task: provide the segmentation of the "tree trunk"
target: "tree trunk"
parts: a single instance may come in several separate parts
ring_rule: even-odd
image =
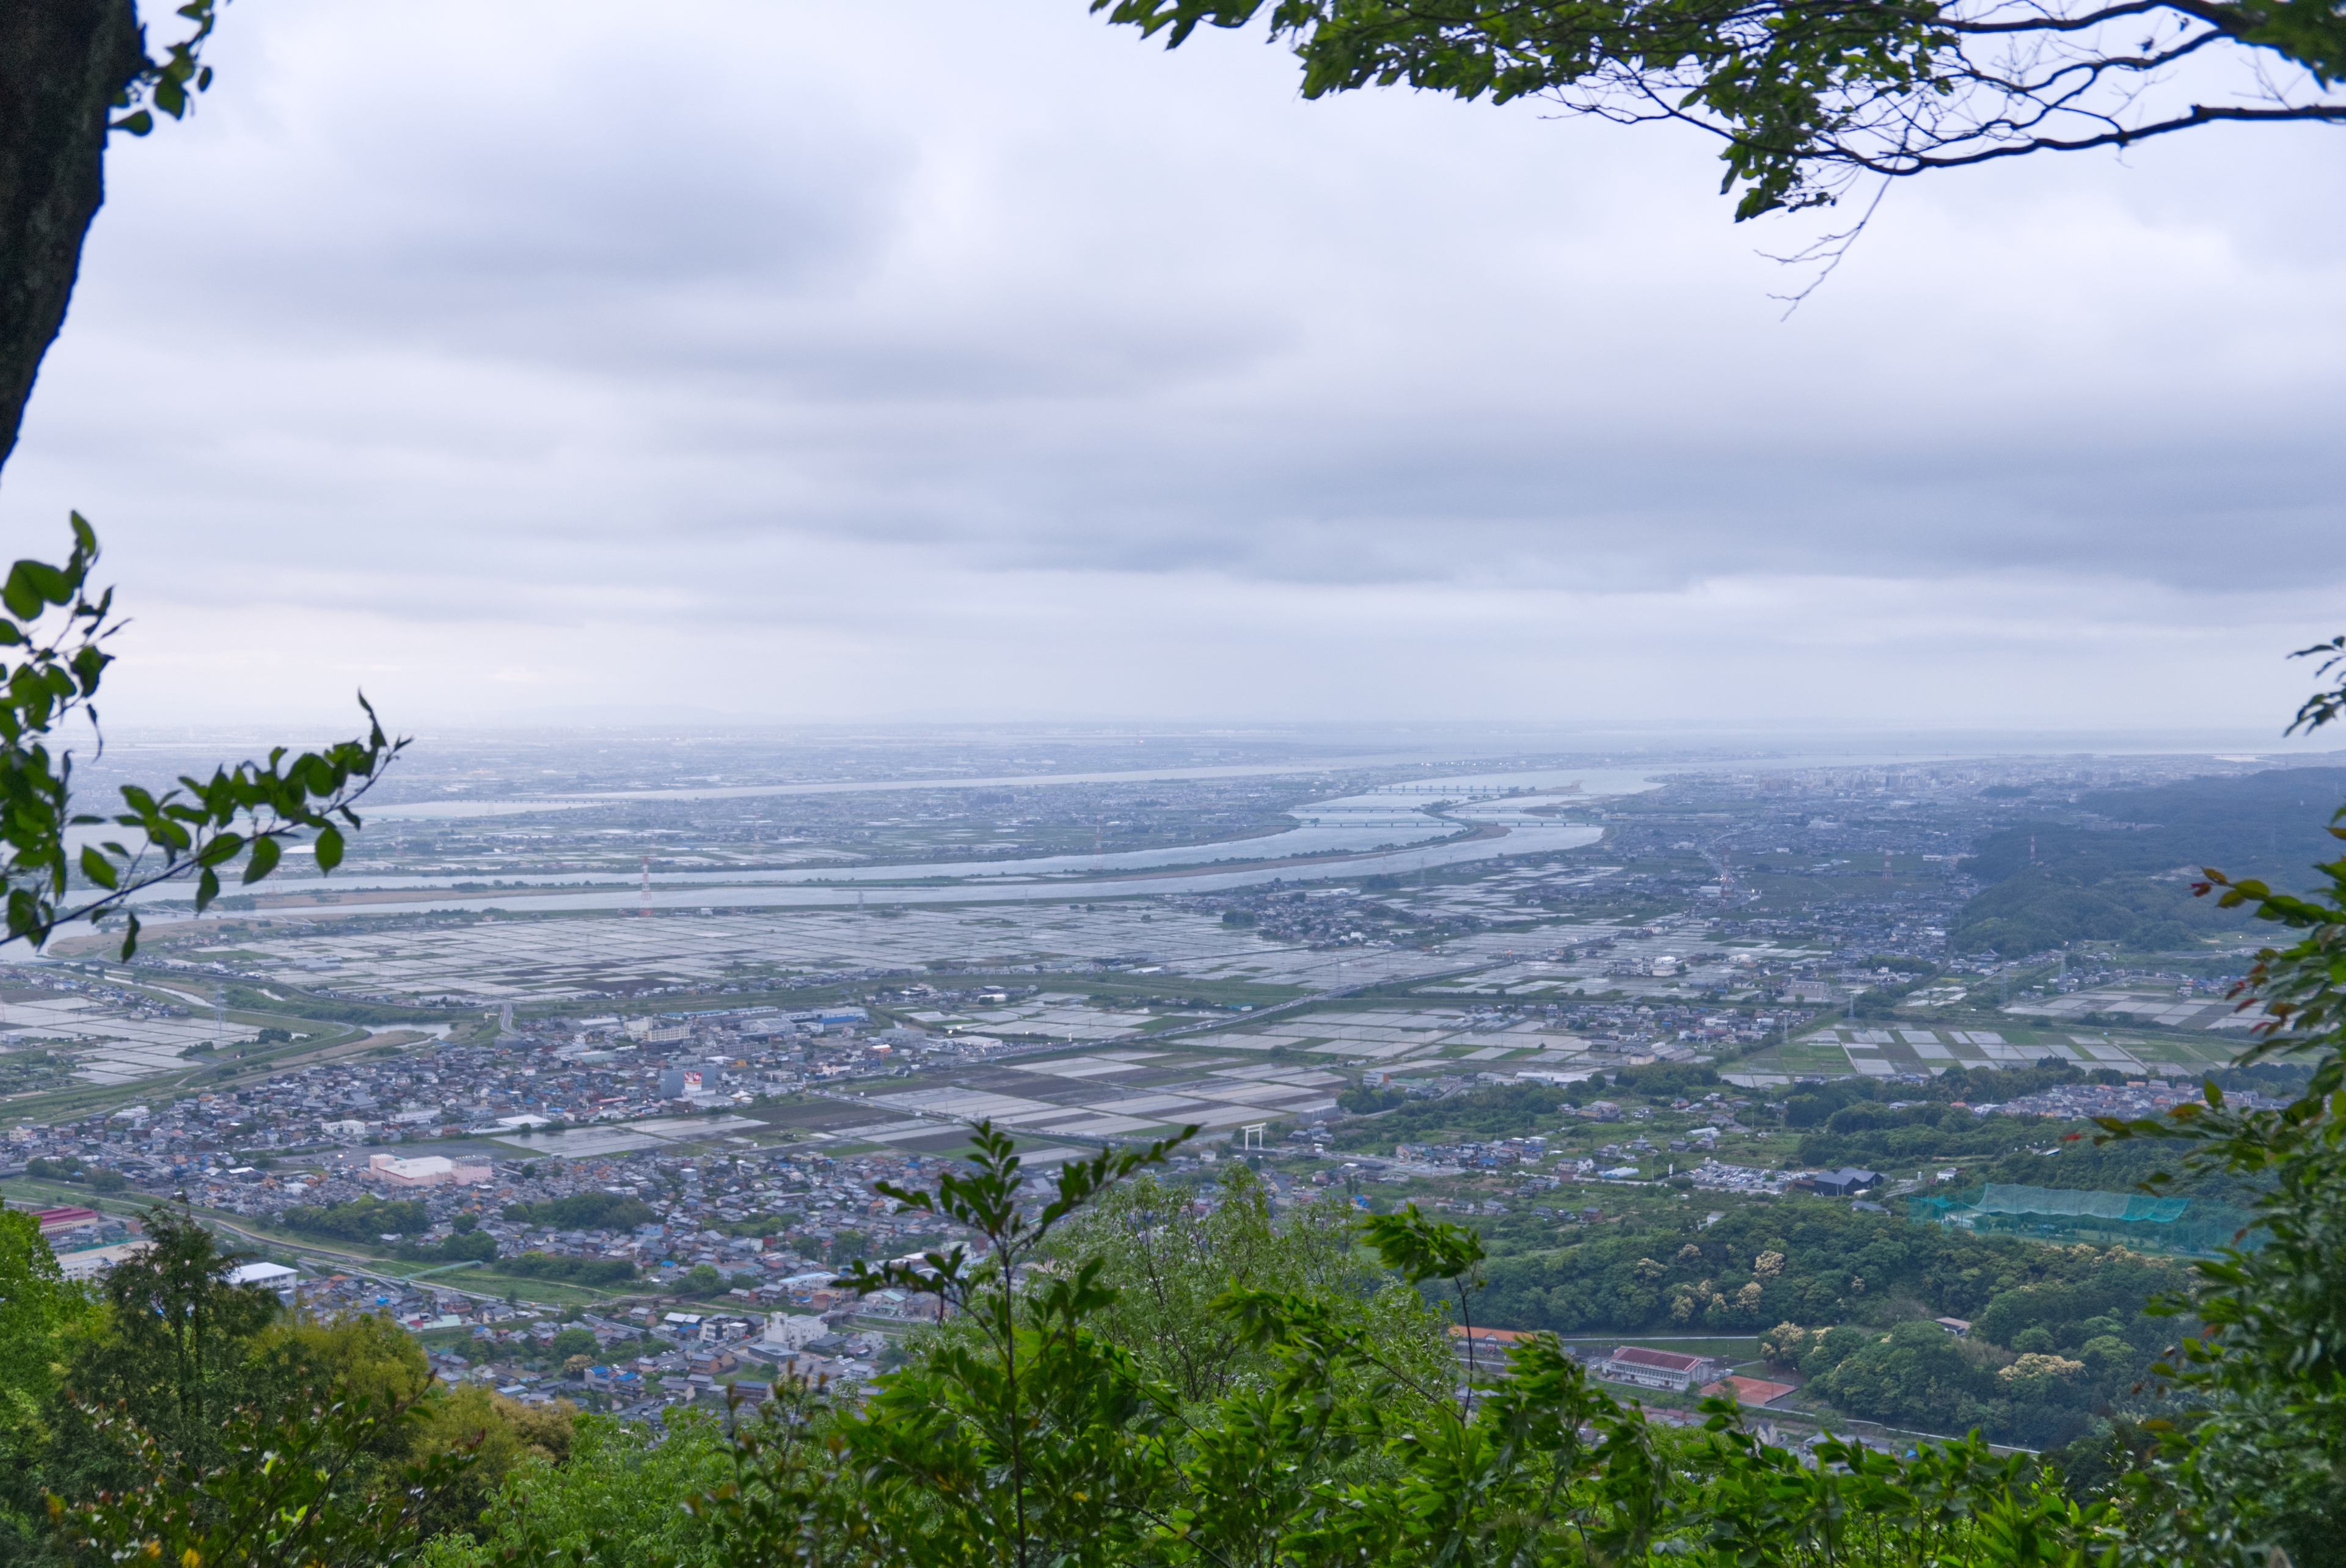
[[[0,0],[0,464],[13,453],[26,402],[45,352],[63,324],[87,229],[103,200],[102,165],[112,98],[147,63],[134,0]]]

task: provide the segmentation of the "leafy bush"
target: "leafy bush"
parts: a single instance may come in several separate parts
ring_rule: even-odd
[[[1712,1068],[1691,1064],[1660,1063],[1621,1069],[1614,1076],[1615,1089],[1660,1102],[1697,1095],[1720,1087],[1721,1082]]]
[[[487,1234],[475,1230],[454,1235],[435,1244],[405,1243],[398,1248],[399,1257],[413,1261],[454,1262],[466,1260],[486,1262],[496,1259],[498,1250],[495,1239]]]
[[[547,1226],[558,1229],[631,1229],[655,1221],[655,1212],[638,1198],[597,1190],[539,1204],[515,1203],[505,1206],[502,1217],[515,1222]]]
[[[1835,1112],[1831,1102],[1822,1095],[1805,1093],[1793,1095],[1786,1103],[1784,1115],[1787,1125],[1795,1127],[1810,1127],[1823,1123]]]
[[[501,1261],[501,1272],[530,1278],[589,1285],[606,1285],[634,1278],[637,1271],[634,1264],[623,1259],[564,1257],[535,1250]]]
[[[390,1201],[370,1195],[348,1202],[325,1206],[292,1206],[279,1216],[279,1224],[302,1234],[351,1241],[372,1242],[387,1234],[412,1236],[428,1229],[431,1224],[424,1203],[418,1199]]]
[[[555,1335],[548,1348],[548,1355],[556,1361],[565,1361],[575,1356],[597,1354],[599,1347],[592,1332],[585,1328],[565,1328]]]
[[[1340,1108],[1352,1115],[1369,1115],[1395,1108],[1408,1103],[1410,1096],[1401,1089],[1374,1087],[1365,1084],[1355,1084],[1339,1094],[1338,1102]]]

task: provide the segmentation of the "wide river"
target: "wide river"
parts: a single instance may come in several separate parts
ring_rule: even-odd
[[[1054,901],[1166,891],[1191,892],[1406,871],[1576,847],[1596,840],[1601,830],[1525,813],[1533,807],[1641,792],[1684,774],[1929,763],[1961,759],[1957,755],[1838,755],[1657,764],[1639,768],[1540,769],[1435,775],[1294,808],[1292,830],[1255,839],[1111,853],[860,867],[661,871],[649,900],[655,909],[856,907],[862,901],[935,904],[1006,901],[1042,892]],[[975,779],[854,781],[519,799],[434,801],[379,808],[369,820],[495,817],[634,800],[693,800],[824,793],[1292,775],[1342,768],[1415,762],[1415,758],[1357,758],[1308,765],[1254,765]],[[442,876],[303,875],[290,866],[266,884],[270,891],[307,891],[323,881],[337,892],[413,891],[415,899],[301,908],[306,918],[507,908],[517,911],[635,908],[643,897],[635,885],[615,885],[610,872],[530,876],[506,887],[457,892],[453,883],[480,881],[480,870]],[[138,902],[187,899],[187,887],[177,882],[148,890]],[[1430,817],[1423,805],[1484,797]],[[1507,790],[1570,790],[1574,793],[1504,798]],[[1462,823],[1496,830],[1488,836],[1461,837]],[[143,917],[156,922],[175,917],[158,909]],[[1318,863],[1273,863],[1322,856]]]

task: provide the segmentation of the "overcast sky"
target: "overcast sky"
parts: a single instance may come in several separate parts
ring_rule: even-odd
[[[691,708],[747,718],[1514,719],[2277,729],[2305,685],[2283,652],[2345,628],[2338,467],[2346,324],[2346,137],[2335,130],[2212,129],[2115,156],[2040,159],[1902,184],[1840,274],[1786,322],[1773,295],[1806,280],[1755,253],[1795,249],[1815,226],[1734,223],[1703,139],[1386,92],[1305,104],[1290,58],[1255,36],[1211,36],[1170,55],[1086,16],[1082,0],[541,5],[250,0],[224,14],[214,87],[191,122],[116,146],[79,290],[0,494],[11,553],[57,555],[67,506],[94,518],[131,615],[111,716],[130,722],[334,716],[362,683],[398,724]]]

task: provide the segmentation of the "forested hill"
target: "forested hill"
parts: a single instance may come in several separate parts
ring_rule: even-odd
[[[1691,1235],[1626,1227],[1565,1248],[1493,1258],[1475,1317],[1489,1325],[1581,1334],[1760,1334],[1799,1330],[1799,1341],[1773,1351],[1851,1413],[1910,1429],[1958,1431],[1976,1425],[1999,1441],[2052,1448],[2086,1430],[2097,1407],[2122,1398],[2188,1324],[2144,1314],[2150,1298],[2188,1285],[2188,1264],[2114,1247],[2054,1247],[1971,1236],[1821,1199],[1791,1199],[1732,1212]],[[2023,1380],[2008,1369],[2028,1353],[2061,1355],[2067,1371],[2053,1384]],[[1957,1344],[1927,1318],[1943,1315],[1979,1320],[1972,1340]]]
[[[2143,789],[2089,792],[2076,797],[2075,808],[2121,827],[2090,829],[2050,819],[2022,822],[1984,840],[1964,868],[1985,881],[1999,882],[2021,872],[2033,863],[2086,880],[2214,864],[2232,876],[2250,876],[2289,886],[2310,885],[2311,864],[2337,858],[2342,846],[2325,830],[2331,811],[2346,802],[2346,768],[2272,769],[2238,778],[2208,778]]]
[[[1950,936],[1958,952],[1996,951],[2010,956],[2081,940],[2115,941],[2137,951],[2186,947],[2196,937],[2237,932],[2244,922],[2191,897],[2187,872],[2207,865],[2291,890],[2308,889],[2317,881],[2311,868],[2346,849],[2325,830],[2332,809],[2346,800],[2346,768],[2273,769],[2239,778],[2210,778],[2137,789],[2096,791],[2076,797],[2074,807],[2102,820],[2088,825],[2069,815],[2022,820],[1983,840],[1963,868],[1990,885],[1969,903]]]

